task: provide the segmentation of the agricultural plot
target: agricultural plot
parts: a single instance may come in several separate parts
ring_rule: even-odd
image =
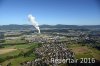
[[[100,60],[100,51],[94,48],[89,47],[80,45],[81,44],[72,44],[70,45],[69,46],[69,47],[71,50],[72,51],[75,53],[76,58],[80,59],[81,58],[95,58],[96,60]]]
[[[3,54],[11,52],[16,50],[18,49],[0,49],[0,54]]]
[[[35,57],[35,55],[33,51],[34,48],[38,47],[38,44],[34,43],[30,43],[32,44],[22,44],[18,45],[20,44],[16,45],[17,44],[13,45],[5,45],[4,48],[0,49],[0,64],[3,66],[5,66],[9,63],[13,63],[12,66],[19,66],[19,65],[21,62],[33,60]]]

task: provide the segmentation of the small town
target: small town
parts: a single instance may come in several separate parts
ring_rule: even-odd
[[[92,56],[93,50],[91,50],[87,47],[95,48],[95,51],[100,50],[100,39],[99,41],[100,37],[99,38],[100,34],[99,30],[95,32],[94,30],[88,29],[89,30],[85,29],[78,29],[77,28],[75,29],[67,29],[67,33],[64,31],[60,32],[54,31],[54,29],[50,30],[49,32],[49,30],[45,30],[43,27],[40,34],[39,34],[35,32],[30,29],[31,30],[10,30],[12,31],[5,30],[1,30],[0,35],[0,50],[1,48],[0,53],[1,51],[0,55],[2,58],[2,55],[8,54],[8,56],[4,56],[6,57],[4,58],[9,60],[12,59],[19,57],[25,57],[25,58],[29,57],[32,58],[33,56],[36,57],[30,60],[28,62],[26,58],[26,62],[25,60],[20,62],[19,63],[20,66],[50,66],[48,65],[55,66],[59,66],[68,65],[69,62],[65,63],[55,63],[50,60],[55,59],[71,59],[76,60],[74,59],[79,59],[77,56],[77,52],[78,53],[80,54],[83,50],[84,52],[81,57],[80,55],[80,59],[82,56],[88,59],[91,55],[91,58],[95,58],[95,60],[98,64],[99,61],[99,52],[98,54],[98,58],[96,58],[94,54],[94,56]],[[7,53],[12,53],[16,51],[18,51],[18,53],[15,53],[17,54],[13,56]],[[84,48],[78,49],[78,47],[75,48],[74,45],[81,47],[85,47]],[[9,65],[8,66],[14,63],[10,62],[5,65]],[[88,57],[88,55],[84,53],[87,53],[88,51],[90,56]],[[31,46],[36,45],[38,46],[34,48]],[[2,60],[0,61],[5,63],[6,60],[4,61]],[[76,51],[75,50],[75,49],[79,50],[78,52]],[[69,47],[72,45],[73,45],[73,47]],[[55,30],[59,30],[57,29],[55,29]],[[32,48],[29,48],[30,46]],[[87,51],[84,51],[85,49]],[[33,54],[32,55],[32,56],[29,55]],[[28,50],[25,49],[27,49],[28,47]],[[77,63],[79,62],[78,60]],[[4,52],[5,50],[5,54]],[[96,61],[97,59],[98,61]],[[85,31],[82,31],[83,30]],[[24,48],[25,47],[27,48]],[[7,58],[8,57],[10,58]]]

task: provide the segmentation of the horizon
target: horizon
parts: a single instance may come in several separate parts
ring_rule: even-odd
[[[69,26],[100,26],[100,25],[68,25]],[[52,26],[61,25],[66,25],[67,26],[67,24],[56,24],[52,25],[48,24],[41,24],[44,25],[48,25]],[[29,25],[33,26],[34,25],[28,24],[7,24],[10,25]],[[1,26],[7,26],[5,25],[0,25]],[[41,26],[40,24],[39,26]]]
[[[9,0],[11,1],[7,0],[0,0],[0,25],[18,24],[20,25],[27,24],[31,25],[32,24],[28,22],[28,17],[27,19],[28,14],[32,14],[36,19],[36,20],[39,24],[40,25],[46,24],[51,25],[63,24],[66,25],[100,25],[100,0],[41,0],[43,1],[39,0]]]

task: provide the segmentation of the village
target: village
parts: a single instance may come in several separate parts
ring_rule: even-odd
[[[68,30],[66,34],[66,32],[55,32],[51,31],[49,32],[45,32],[41,30],[41,33],[39,34],[31,30],[20,30],[2,31],[0,33],[0,49],[2,53],[1,54],[1,58],[3,54],[9,53],[16,51],[20,51],[19,54],[15,56],[15,60],[17,57],[18,56],[19,57],[21,56],[25,58],[29,57],[30,54],[36,55],[35,56],[34,60],[33,58],[32,60],[33,56],[30,56],[31,60],[25,60],[18,63],[21,66],[64,66],[69,65],[70,61],[66,61],[66,63],[63,63],[63,61],[55,60],[56,59],[70,59],[75,60],[77,57],[76,56],[78,52],[83,52],[84,48],[78,49],[80,51],[75,51],[77,49],[77,44],[80,47],[88,46],[93,47],[99,50],[99,46],[100,42],[99,39],[100,39],[98,31],[96,34],[95,32],[90,30],[91,31],[83,30],[85,31],[77,30],[77,31],[73,29],[74,30],[70,29],[66,29]],[[12,62],[14,61],[8,61],[10,62],[5,65],[9,66],[13,64]],[[38,45],[39,45],[39,46],[33,49],[33,48],[32,46],[35,45],[33,44]],[[74,48],[71,48],[69,47],[74,45],[76,45],[76,47],[74,51]],[[13,59],[13,54],[7,59],[10,59],[8,60]],[[7,50],[5,50],[6,52],[4,53],[3,50],[4,52],[3,48],[4,50],[6,46],[8,46]],[[85,53],[88,52],[88,49],[85,49]],[[27,48],[20,47],[21,46],[19,45],[27,47]],[[19,46],[17,50],[17,48],[12,48],[17,46],[18,46]],[[79,61],[77,62],[71,62],[74,63],[78,63]],[[31,47],[32,47],[32,48],[29,48],[28,47],[28,46]],[[25,51],[27,49],[30,51]],[[5,62],[2,60],[1,60],[1,61]],[[10,47],[11,45],[11,49]],[[26,49],[24,50],[22,49]],[[8,50],[10,51],[7,51]]]

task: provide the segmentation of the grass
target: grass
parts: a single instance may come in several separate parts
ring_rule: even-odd
[[[31,46],[33,46],[33,44],[24,44],[24,45],[13,45],[13,46],[12,45],[5,45],[4,48],[0,49],[0,51],[2,51],[2,53],[0,53],[0,56],[1,54],[5,55],[6,54],[6,55],[9,55],[9,54],[14,54],[14,53],[17,53],[21,51],[27,51],[28,50],[27,48],[31,47]],[[12,51],[14,49],[14,51]],[[16,49],[16,50],[15,50]]]
[[[3,66],[7,66],[4,64],[7,64],[11,62],[12,66],[20,66],[18,65],[22,62],[26,61],[30,61],[34,59],[36,57],[34,53],[33,52],[29,54],[31,55],[25,56],[25,57],[21,55],[22,56],[19,56],[18,55],[23,52],[23,53],[27,53],[28,52],[32,49],[38,47],[38,44],[34,43],[30,44],[19,45],[7,46],[5,46],[5,50],[7,48],[16,48],[17,50],[7,53],[3,54],[0,54],[0,58],[3,59],[7,58],[8,57],[14,57],[1,63],[2,65]],[[14,56],[18,56],[18,57],[16,57]],[[19,62],[20,62],[20,63],[19,63]]]
[[[35,59],[36,58],[31,56],[29,57],[24,57],[22,56],[20,57],[8,60],[2,63],[2,66],[7,66],[7,64],[11,62],[11,66],[20,66],[20,63],[27,61],[31,61]]]
[[[34,44],[30,44],[20,45],[9,46],[5,46],[5,49],[10,48],[18,49],[15,51],[3,54],[0,54],[0,56],[4,57],[7,56],[13,56],[18,55],[21,51],[26,52],[29,50],[31,49],[29,48],[33,48],[37,47],[37,44],[36,44],[32,43]]]
[[[70,49],[71,49],[71,51],[75,53],[75,57],[78,59],[83,58],[94,58],[98,60],[100,60],[100,51],[94,48],[89,47],[80,45],[81,44],[71,44],[67,47]]]
[[[23,48],[27,48],[33,45],[31,44],[21,44],[17,45],[5,45],[4,48],[17,48],[15,49]]]
[[[24,40],[20,40],[17,39],[13,40],[7,40],[3,43],[6,44],[16,44],[21,43],[25,43],[25,41]]]
[[[93,56],[94,57],[98,60],[100,60],[100,51],[95,49],[96,48],[93,48],[90,50]]]
[[[0,54],[3,54],[8,53],[16,50],[18,49],[14,49],[10,48],[12,49],[9,49],[5,48],[7,49],[3,48],[5,49],[0,49]]]
[[[30,49],[22,49],[24,50],[20,49],[22,50],[19,49],[18,50],[11,52],[3,54],[0,55],[0,57],[3,57],[4,58],[8,56],[16,56],[22,51],[26,52]]]

